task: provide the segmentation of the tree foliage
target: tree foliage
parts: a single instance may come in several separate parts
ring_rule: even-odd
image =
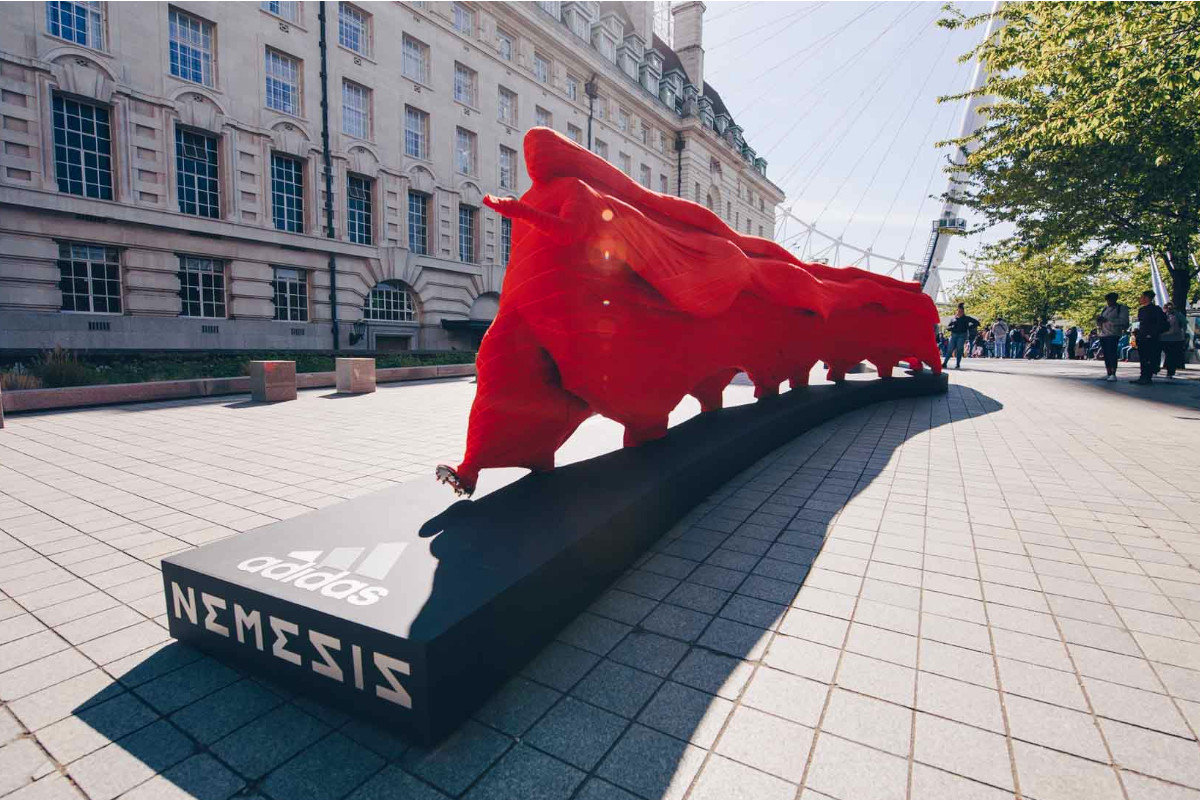
[[[1062,247],[1040,252],[1023,251],[1010,240],[983,248],[973,259],[968,275],[954,287],[953,303],[963,302],[971,315],[983,321],[991,321],[1000,316],[1014,324],[1030,323],[1037,319],[1050,319],[1091,329],[1096,315],[1103,306],[1105,294],[1116,290],[1124,303],[1133,306],[1139,293],[1150,285],[1150,266],[1129,252],[1101,257],[1076,255]]]
[[[1012,222],[1023,245],[1042,252],[1061,247],[1103,258],[1129,244],[1143,254],[1156,252],[1163,264],[1172,266],[1173,300],[1183,307],[1194,270],[1191,264],[1193,243],[1200,230],[1200,4],[1184,2],[1074,2],[1062,3],[1006,2],[998,8],[999,30],[963,58],[980,57],[990,76],[977,94],[992,98],[982,107],[983,126],[955,143],[967,152],[961,164],[951,165],[955,198],[983,214],[987,225]],[[987,22],[991,14],[968,18],[951,8],[943,27],[974,27]]]

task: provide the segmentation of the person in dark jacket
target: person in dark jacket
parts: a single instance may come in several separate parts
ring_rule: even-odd
[[[1156,293],[1152,290],[1145,290],[1139,298],[1137,340],[1141,374],[1139,379],[1131,382],[1143,385],[1150,385],[1154,374],[1159,370],[1162,348],[1161,337],[1170,327],[1168,319],[1162,309],[1154,301]]]
[[[948,367],[948,363],[952,354],[956,359],[955,369],[960,368],[965,344],[970,340],[971,332],[979,326],[978,320],[965,314],[964,303],[959,303],[955,312],[955,316],[948,325],[951,335],[949,351],[944,359],[943,368]]]

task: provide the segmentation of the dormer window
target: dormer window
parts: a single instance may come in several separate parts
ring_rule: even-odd
[[[596,48],[604,58],[612,62],[616,63],[616,45],[615,40],[603,32],[596,32],[593,43]]]

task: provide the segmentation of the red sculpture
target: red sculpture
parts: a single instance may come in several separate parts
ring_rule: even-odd
[[[634,446],[666,435],[668,415],[687,394],[697,397],[704,411],[721,408],[723,390],[738,372],[745,371],[755,386],[755,397],[775,396],[786,379],[793,389],[807,384],[809,371],[819,359],[829,365],[828,377],[838,382],[853,365],[869,359],[885,379],[902,360],[918,371],[923,361],[936,373],[942,369],[933,331],[939,319],[934,304],[916,285],[860,270],[800,262],[774,241],[737,233],[702,205],[646,189],[603,160],[550,129],[534,128],[526,134],[524,148],[532,186],[520,199],[487,197],[483,202],[513,221],[510,258],[497,316],[482,342],[477,358],[478,390],[470,414],[465,460],[455,469],[439,465],[436,475],[463,495],[473,493],[480,469],[517,466],[539,471],[554,469],[554,453],[586,418],[595,412],[625,425],[624,445]]]

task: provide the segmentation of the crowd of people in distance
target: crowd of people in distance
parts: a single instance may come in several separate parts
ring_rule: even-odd
[[[953,358],[958,369],[963,357],[989,358],[1060,359],[1103,359],[1106,367],[1106,381],[1115,381],[1118,361],[1129,361],[1136,355],[1140,365],[1140,376],[1133,383],[1149,384],[1155,374],[1165,370],[1167,378],[1174,378],[1177,370],[1186,368],[1187,316],[1170,303],[1160,308],[1155,302],[1155,292],[1148,290],[1140,295],[1136,323],[1131,325],[1130,307],[1120,303],[1117,293],[1106,295],[1106,304],[1095,318],[1095,326],[1085,334],[1083,327],[1073,325],[1066,328],[1049,320],[1035,320],[1030,324],[1011,324],[999,316],[989,327],[967,314],[963,303],[959,303],[949,324],[937,334],[945,368]]]

